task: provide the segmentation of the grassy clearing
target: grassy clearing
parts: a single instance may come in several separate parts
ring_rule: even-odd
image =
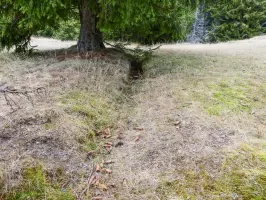
[[[182,179],[171,182],[165,181],[156,191],[161,194],[161,199],[168,199],[171,197],[177,197],[183,199],[240,199],[247,200],[251,199],[256,200],[261,200],[265,199],[266,193],[266,162],[265,157],[266,153],[266,149],[256,149],[244,144],[237,151],[225,156],[224,162],[217,176],[212,176],[202,167],[202,171],[177,172],[183,175]]]
[[[265,68],[261,60],[254,57],[223,55],[201,52],[169,51],[160,51],[144,68],[143,79],[127,82],[128,63],[118,59],[102,60],[66,60],[59,62],[53,59],[48,60],[33,58],[25,60],[6,58],[1,61],[0,77],[2,82],[10,83],[16,88],[22,86],[26,88],[45,85],[49,90],[48,102],[41,101],[33,108],[29,106],[12,115],[12,124],[6,119],[0,131],[0,141],[10,138],[10,143],[19,144],[17,148],[6,146],[6,140],[0,146],[0,155],[13,153],[11,157],[0,161],[0,177],[3,181],[0,198],[9,199],[43,199],[44,195],[48,199],[73,199],[73,193],[80,195],[87,186],[87,180],[90,175],[92,163],[98,164],[107,159],[113,159],[115,163],[105,166],[113,170],[112,176],[105,174],[100,181],[102,188],[93,187],[85,194],[81,195],[80,199],[90,199],[96,196],[103,196],[110,199],[231,199],[263,199],[265,195],[266,141],[265,106],[266,98]],[[21,148],[26,156],[37,159],[41,156],[42,164],[26,166],[22,163],[24,157],[15,157],[21,154]],[[17,119],[27,119],[30,112],[46,115],[44,123],[39,123],[40,119],[33,115],[33,119],[17,123]],[[123,142],[109,154],[104,147],[107,141],[115,143]],[[111,138],[103,139],[98,132],[107,129],[111,131]],[[4,116],[9,109],[0,98],[2,109],[0,114]],[[53,169],[64,169],[56,176],[50,176]],[[70,179],[70,185],[61,187]],[[23,134],[10,137],[14,132]],[[88,159],[88,153],[92,153],[92,158]],[[1,136],[8,131],[12,134]],[[243,145],[243,140],[249,143]],[[28,146],[24,141],[30,141]],[[6,166],[12,166],[10,171]],[[15,140],[21,136],[22,140]],[[54,160],[58,161],[55,166]]]

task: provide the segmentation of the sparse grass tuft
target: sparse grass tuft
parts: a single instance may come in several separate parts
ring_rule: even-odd
[[[185,199],[235,199],[233,198],[248,200],[252,199],[255,200],[261,200],[265,199],[266,193],[266,160],[264,159],[266,155],[266,149],[258,150],[246,145],[242,145],[238,152],[226,156],[224,163],[220,170],[220,174],[215,177],[211,175],[205,170],[195,172],[191,171],[182,173],[185,178],[171,182],[167,181],[161,184],[157,190],[161,195],[162,199],[168,199],[169,196],[176,196]]]
[[[45,199],[50,200],[74,200],[75,198],[73,194],[67,189],[65,188],[61,188],[60,184],[62,184],[62,182],[55,182],[50,179],[44,170],[40,165],[34,167],[25,169],[23,173],[23,182],[16,188],[14,188],[6,194],[4,194],[3,199],[8,200],[41,200]],[[60,179],[62,179],[63,174],[59,172]]]
[[[66,110],[69,112],[75,113],[83,118],[83,123],[87,124],[90,130],[100,130],[107,127],[108,126],[113,126],[117,118],[117,114],[116,109],[114,103],[107,98],[106,98],[99,96],[94,95],[91,93],[84,91],[72,91],[67,94],[63,97],[62,102],[66,106]]]
[[[117,104],[112,99],[107,96],[99,95],[91,93],[86,91],[80,90],[76,90],[67,93],[61,98],[61,102],[66,112],[72,118],[72,122],[78,128],[80,133],[76,134],[78,142],[82,145],[82,149],[87,152],[90,151],[96,151],[101,143],[101,139],[97,136],[97,132],[102,130],[108,127],[111,128],[115,127],[115,125],[119,117],[119,109]]]

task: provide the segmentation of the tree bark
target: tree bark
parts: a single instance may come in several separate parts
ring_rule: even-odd
[[[80,17],[80,21],[81,25],[79,38],[77,46],[78,50],[78,51],[83,52],[92,51],[96,51],[104,48],[103,40],[102,38],[102,34],[98,28],[97,27],[97,20],[98,22],[96,15],[89,10],[88,4],[87,0],[80,0],[80,5],[79,9]]]

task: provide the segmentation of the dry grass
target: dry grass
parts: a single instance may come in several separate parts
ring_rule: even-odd
[[[183,50],[181,45],[180,49],[162,50],[155,57],[145,68],[145,79],[138,81],[134,88],[133,100],[135,104],[132,115],[128,120],[128,126],[124,133],[124,138],[125,145],[113,153],[113,159],[116,159],[114,180],[120,184],[117,190],[117,199],[187,199],[182,194],[177,192],[174,196],[161,196],[156,189],[160,184],[166,180],[170,182],[180,179],[189,171],[199,172],[203,166],[209,177],[215,177],[221,173],[220,168],[226,157],[228,151],[234,151],[244,142],[259,149],[265,142],[266,137],[265,126],[265,102],[266,98],[265,81],[265,65],[260,53],[256,56],[253,54],[257,47],[252,47],[252,55],[245,51],[245,55],[228,55],[227,52],[207,51],[205,48],[194,50],[192,45],[190,50]],[[133,127],[144,127],[144,132],[135,131]],[[177,129],[174,123],[181,120],[181,126]],[[134,139],[140,134],[140,140],[135,143]],[[203,197],[192,193],[198,200]],[[211,199],[206,194],[202,199]],[[226,47],[230,50],[230,43]],[[167,187],[164,192],[167,192]]]
[[[1,110],[0,114],[1,118],[0,125],[0,154],[1,178],[3,185],[1,192],[4,194],[9,192],[13,188],[19,187],[22,180],[26,178],[23,174],[24,168],[35,167],[33,163],[40,162],[45,171],[50,171],[58,168],[62,168],[67,178],[58,184],[69,182],[67,187],[73,189],[78,195],[86,186],[86,181],[91,172],[92,167],[99,158],[106,153],[103,147],[104,141],[101,142],[95,134],[96,132],[108,127],[115,129],[118,124],[120,115],[118,111],[120,107],[119,103],[123,102],[125,83],[127,79],[128,67],[128,62],[121,60],[104,60],[100,61],[96,59],[86,60],[68,60],[59,62],[55,59],[50,58],[36,57],[24,59],[7,54],[1,54],[1,87],[9,87],[21,90],[30,90],[40,87],[44,87],[47,93],[40,96],[32,95],[34,102],[34,106],[26,99],[22,97],[11,96],[16,103],[20,105],[21,109],[13,110],[7,105],[2,95],[0,98]],[[88,151],[94,151],[93,156],[99,155],[95,161],[87,158]],[[29,199],[43,199],[43,196],[34,196]],[[20,195],[27,197],[27,192],[22,192]],[[52,199],[58,199],[55,195]],[[14,195],[18,195],[15,191]]]
[[[24,108],[14,113],[10,113],[10,108],[6,106],[4,100],[0,97],[0,103],[3,108],[0,114],[0,162],[1,167],[0,176],[4,182],[4,191],[18,185],[24,179],[23,170],[33,160],[41,160],[43,180],[50,180],[46,173],[53,168],[63,168],[65,180],[70,182],[67,188],[78,194],[86,187],[86,180],[91,173],[91,163],[100,163],[102,159],[115,161],[109,166],[113,171],[111,177],[103,176],[101,182],[108,186],[108,190],[99,189],[89,190],[88,199],[92,196],[101,196],[105,199],[212,199],[228,199],[232,198],[247,199],[247,193],[263,194],[254,183],[259,182],[260,187],[264,188],[266,129],[265,119],[266,87],[265,77],[266,71],[263,54],[266,50],[262,45],[265,40],[256,39],[233,43],[210,45],[196,45],[164,46],[144,68],[145,73],[142,79],[129,83],[127,80],[128,64],[121,59],[93,60],[68,60],[60,62],[54,59],[34,58],[24,60],[8,55],[1,54],[0,85],[8,85],[18,88],[34,88],[44,86],[48,91],[48,95],[43,98],[35,98],[35,107],[20,99]],[[113,134],[118,133],[117,139],[101,140],[96,132],[109,126]],[[110,154],[102,148],[106,141],[113,141],[117,146]],[[57,190],[55,184],[61,184],[60,180],[44,186],[51,191]],[[88,151],[93,151],[93,160],[86,160]],[[211,184],[211,180],[230,186],[221,188],[219,184]],[[239,187],[239,180],[243,182],[243,187]],[[234,163],[233,156],[240,158]],[[242,180],[240,174],[244,174],[246,178]],[[238,187],[237,191],[232,191],[234,187]]]

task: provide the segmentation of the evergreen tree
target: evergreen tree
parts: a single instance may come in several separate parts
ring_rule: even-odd
[[[251,38],[252,37],[266,32],[265,26],[266,24],[266,1],[262,0],[235,0],[234,2],[229,4],[227,3],[214,3],[208,6],[208,11],[210,12],[212,20],[212,24],[210,30],[210,34],[209,36],[211,41],[227,41],[231,40]]]
[[[156,39],[166,37],[170,40],[179,38],[182,34],[183,19],[180,14],[180,10],[189,5],[189,8],[195,8],[197,1],[193,0],[188,1],[184,0],[177,1],[169,0],[115,0],[25,0],[0,0],[0,21],[1,25],[0,32],[1,36],[0,41],[3,47],[9,48],[15,45],[17,49],[24,49],[28,47],[29,41],[32,34],[47,27],[56,27],[61,20],[67,20],[77,13],[80,21],[80,32],[77,46],[79,51],[85,51],[96,50],[104,48],[102,34],[101,30],[110,31],[120,31],[133,30],[133,33],[140,33],[143,39],[147,39],[152,40],[152,36],[157,41],[162,39]],[[183,9],[184,12],[189,9]],[[158,19],[160,22],[157,26]]]

